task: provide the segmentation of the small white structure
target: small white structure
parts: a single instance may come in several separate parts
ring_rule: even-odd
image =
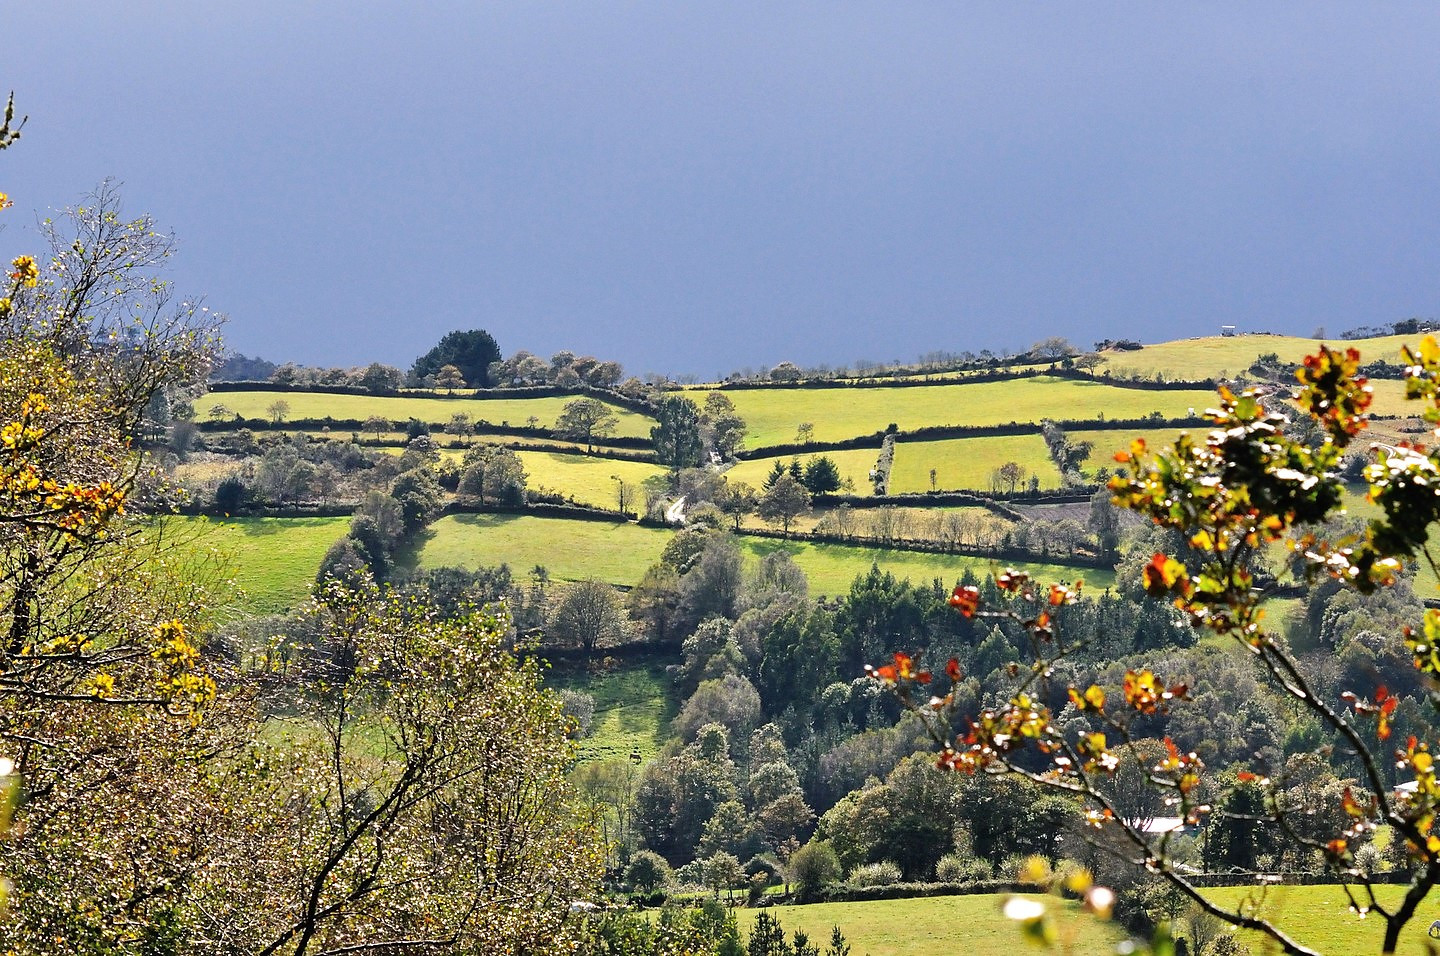
[[[1150,836],[1161,836],[1171,833],[1184,833],[1188,828],[1185,819],[1180,817],[1155,817],[1143,822],[1138,828],[1144,833]]]
[[[1236,326],[1232,325],[1222,325],[1221,332],[1222,337],[1234,337],[1236,334]]]

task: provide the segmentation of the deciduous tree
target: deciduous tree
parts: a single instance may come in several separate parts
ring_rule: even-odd
[[[770,488],[759,498],[757,509],[760,516],[768,522],[780,526],[784,534],[788,535],[791,526],[796,518],[810,511],[810,494],[802,484],[787,473],[778,478]]]
[[[566,438],[587,444],[587,452],[593,452],[593,439],[606,437],[612,434],[619,420],[610,406],[597,399],[582,396],[566,404],[555,422],[555,431]]]

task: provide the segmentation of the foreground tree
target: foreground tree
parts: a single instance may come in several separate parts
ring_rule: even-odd
[[[0,865],[11,889],[0,911],[0,939],[7,954],[132,953],[502,952],[564,946],[569,901],[590,893],[599,857],[586,820],[575,814],[564,777],[571,758],[558,701],[539,689],[536,665],[511,656],[504,623],[471,615],[441,621],[428,608],[378,592],[360,572],[352,589],[333,585],[281,654],[290,667],[255,686],[209,649],[207,609],[216,606],[202,565],[167,548],[166,489],[133,441],[147,405],[162,389],[202,379],[217,346],[214,318],[194,304],[175,301],[154,270],[169,253],[169,240],[147,219],[122,217],[114,191],[104,187],[92,200],[49,225],[52,264],[44,274],[30,256],[15,259],[0,300],[0,629],[0,826],[6,827]],[[262,727],[265,704],[285,712],[291,732]],[[285,699],[272,702],[259,692],[278,688]]]
[[[1266,410],[1257,394],[1222,391],[1219,406],[1208,413],[1216,428],[1200,440],[1183,434],[1171,448],[1153,454],[1141,439],[1116,458],[1126,467],[1109,485],[1116,502],[1184,536],[1191,563],[1159,551],[1142,570],[1143,586],[1152,596],[1172,600],[1198,627],[1235,641],[1264,678],[1308,714],[1334,740],[1334,753],[1358,767],[1358,779],[1348,786],[1315,790],[1297,801],[1280,767],[1252,766],[1225,780],[1211,779],[1199,755],[1183,752],[1166,737],[1158,760],[1146,752],[1146,728],[1185,714],[1191,691],[1140,665],[1126,671],[1118,686],[1069,686],[1069,706],[1082,720],[1059,721],[1048,706],[1057,665],[1080,649],[1066,637],[1065,618],[1080,586],[1037,586],[1025,573],[1007,572],[997,578],[1003,604],[982,610],[978,587],[957,587],[950,602],[963,614],[1006,617],[1027,632],[1032,661],[1009,698],[968,718],[968,728],[952,738],[948,717],[955,696],[931,696],[932,678],[903,653],[871,673],[898,688],[911,709],[927,718],[940,746],[939,766],[972,773],[1015,774],[1078,799],[1104,845],[1161,878],[1207,915],[1266,935],[1287,953],[1310,953],[1280,926],[1248,907],[1229,908],[1201,892],[1176,859],[1173,836],[1148,834],[1118,800],[1115,781],[1122,772],[1156,790],[1171,814],[1223,834],[1226,820],[1261,822],[1287,844],[1313,852],[1341,879],[1353,910],[1384,922],[1383,952],[1395,952],[1402,932],[1440,879],[1440,789],[1430,740],[1390,741],[1400,702],[1385,686],[1342,686],[1329,692],[1264,619],[1265,590],[1254,572],[1256,554],[1284,539],[1311,576],[1329,576],[1365,594],[1391,585],[1406,561],[1436,562],[1427,545],[1430,526],[1440,517],[1440,452],[1409,445],[1376,445],[1377,460],[1364,473],[1379,514],[1360,534],[1327,540],[1325,520],[1342,505],[1341,456],[1365,427],[1371,388],[1358,374],[1359,353],[1323,349],[1300,368],[1297,402],[1319,427],[1313,445],[1286,436],[1287,417]],[[1424,402],[1423,418],[1440,423],[1440,347],[1429,337],[1416,350],[1404,349],[1406,397]],[[1408,881],[1398,897],[1379,893],[1360,851],[1378,824],[1387,825],[1405,861]],[[1440,611],[1428,610],[1422,623],[1393,637],[1423,677],[1434,702],[1440,670]],[[1388,749],[1406,787],[1398,790],[1386,766]],[[944,670],[954,685],[963,678],[954,659]]]
[[[148,405],[167,388],[202,379],[218,349],[217,318],[193,303],[177,301],[158,273],[173,245],[147,217],[125,218],[116,191],[106,183],[82,205],[42,224],[51,254],[44,274],[29,255],[15,258],[0,297],[0,430],[0,628],[0,755],[24,782],[25,800],[15,811],[16,833],[6,844],[4,867],[15,879],[12,906],[0,913],[0,937],[15,951],[53,951],[57,937],[72,945],[108,946],[133,939],[175,903],[168,889],[199,865],[191,837],[213,803],[213,789],[194,761],[229,748],[233,724],[217,716],[202,727],[196,722],[216,699],[216,684],[201,667],[196,628],[207,599],[200,575],[174,576],[163,563],[163,528],[140,514],[164,500],[163,486],[132,444]]]
[[[589,825],[565,776],[574,754],[565,742],[568,722],[557,696],[541,690],[538,661],[517,659],[507,651],[506,622],[477,613],[439,621],[426,606],[361,584],[357,589],[332,584],[312,611],[317,632],[302,668],[312,691],[305,715],[319,733],[304,731],[253,754],[261,767],[284,760],[284,775],[260,774],[252,786],[258,811],[235,855],[196,888],[198,918],[208,935],[243,925],[247,952],[295,954],[371,950],[492,953],[549,949],[564,945],[569,904],[593,894],[603,860]]]

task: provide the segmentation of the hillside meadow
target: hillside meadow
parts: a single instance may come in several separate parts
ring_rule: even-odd
[[[631,511],[644,508],[644,496],[640,486],[646,480],[665,476],[668,469],[652,463],[594,457],[578,454],[519,450],[517,453],[528,476],[527,486],[531,491],[550,490],[572,497],[577,503],[613,509],[618,505],[618,486],[621,481],[632,487],[632,497],[626,508]]]
[[[902,431],[942,425],[992,425],[1055,419],[1137,419],[1156,413],[1166,418],[1187,417],[1192,409],[1214,404],[1214,391],[1205,389],[1163,391],[1121,387],[1098,382],[1042,377],[1028,379],[890,388],[858,388],[846,387],[738,389],[724,391],[750,428],[744,447],[754,448],[795,441],[797,427],[804,422],[813,423],[815,441],[835,441],[882,431],[892,422]],[[698,402],[703,402],[705,392],[688,393]]]
[[[432,425],[448,423],[455,414],[467,414],[473,422],[485,421],[495,425],[523,426],[534,416],[540,427],[549,428],[574,396],[550,396],[530,398],[442,398],[269,391],[211,392],[194,402],[198,418],[207,419],[211,407],[218,404],[245,418],[269,419],[268,407],[282,400],[289,405],[288,419],[319,419],[362,420],[374,416],[400,422],[415,418]],[[609,407],[619,420],[613,434],[624,437],[648,437],[654,421],[647,417],[613,405]]]
[[[671,659],[649,658],[633,663],[604,666],[603,659],[594,670],[576,666],[566,668],[556,667],[546,679],[547,685],[558,690],[569,689],[583,692],[594,698],[595,710],[589,733],[578,741],[579,761],[630,760],[637,751],[643,760],[651,760],[670,737],[669,726],[678,709],[665,668]]]
[[[592,577],[620,586],[633,586],[660,555],[672,531],[635,525],[511,515],[454,515],[440,519],[426,531],[413,559],[422,568],[456,565],[473,568],[505,562],[518,571],[544,564],[551,576],[566,581]],[[949,585],[969,568],[982,575],[1004,566],[984,558],[743,536],[738,540],[743,553],[753,560],[775,551],[786,550],[808,575],[811,595],[837,595],[847,592],[854,578],[869,571],[872,565],[918,584],[939,578]],[[1113,571],[1053,564],[1025,563],[1014,565],[1047,579],[1070,581],[1082,578],[1093,587],[1103,588],[1113,583]]]
[[[1259,356],[1273,352],[1285,363],[1295,364],[1317,351],[1322,344],[1335,348],[1358,348],[1364,361],[1386,360],[1400,362],[1400,347],[1418,343],[1422,335],[1392,336],[1353,340],[1307,338],[1264,334],[1241,334],[1233,336],[1205,336],[1149,345],[1134,351],[1111,350],[1101,353],[1105,361],[1100,370],[1108,368],[1116,375],[1152,377],[1158,373],[1175,380],[1191,380],[1243,373]]]
[[[855,494],[866,495],[871,493],[872,487],[869,475],[876,465],[880,450],[876,448],[851,449],[749,459],[738,461],[724,472],[728,481],[746,483],[759,492],[777,461],[787,468],[796,459],[804,466],[814,459],[822,456],[830,458],[836,465],[842,481],[849,479],[853,486]]]
[[[932,489],[930,470],[935,469],[935,490],[992,491],[991,473],[1008,462],[1018,462],[1026,468],[1026,475],[1018,490],[1025,490],[1031,476],[1039,479],[1039,489],[1050,490],[1062,486],[1060,474],[1050,457],[1044,439],[1038,434],[995,436],[929,441],[901,441],[896,443],[889,487],[890,494],[924,492]]]
[[[1222,905],[1233,907],[1245,904],[1253,907],[1258,915],[1272,920],[1301,944],[1324,954],[1381,953],[1384,934],[1384,922],[1377,918],[1363,919],[1349,910],[1349,901],[1341,886],[1274,886],[1263,889],[1251,886],[1223,887],[1206,890],[1206,895]],[[1402,934],[1397,952],[1403,954],[1433,954],[1437,948],[1426,935],[1430,922],[1440,915],[1440,903],[1432,892],[1431,899],[1422,904],[1415,918]],[[1247,932],[1240,935],[1241,941],[1257,954],[1277,949],[1262,934]],[[1385,885],[1375,888],[1382,905],[1393,906],[1400,901],[1405,887]]]
[[[789,938],[799,929],[823,949],[828,944],[833,926],[840,927],[855,956],[1014,956],[1018,952],[1044,952],[1023,939],[1017,924],[1002,917],[1001,906],[1008,897],[1000,894],[985,894],[771,907],[767,912],[779,921]],[[1075,905],[1042,896],[1055,913],[1058,936],[1066,945],[1057,951],[1082,956],[1111,956],[1126,936],[1117,926],[1090,918]],[[742,909],[737,915],[742,930],[748,934],[760,910]]]
[[[236,518],[224,519],[175,517],[162,522],[175,543],[175,560],[212,562],[229,583],[222,588],[222,605],[212,609],[220,615],[280,613],[303,602],[309,594],[321,561],[329,547],[346,534],[349,518]]]

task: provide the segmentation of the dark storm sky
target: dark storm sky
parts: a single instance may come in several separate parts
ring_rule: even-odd
[[[571,350],[619,359],[631,370],[714,375],[740,366],[908,358],[929,350],[1015,349],[1055,333],[1087,346],[1100,337],[1171,338],[1228,324],[1302,334],[1440,313],[1440,8],[1432,4],[887,3],[551,3],[139,0],[116,2],[0,4],[0,83],[31,116],[23,141],[0,157],[0,187],[15,199],[0,246],[7,256],[34,247],[33,213],[75,201],[104,176],[124,180],[128,209],[149,212],[181,238],[173,279],[231,316],[229,343],[246,353],[313,364],[408,363],[449,328],[488,328],[506,352]]]

